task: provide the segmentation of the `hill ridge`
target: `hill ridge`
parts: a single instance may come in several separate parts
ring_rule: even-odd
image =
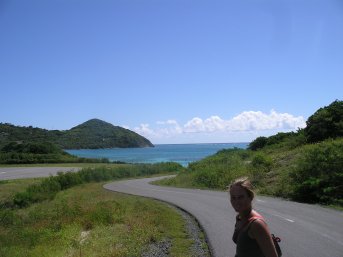
[[[96,118],[93,118],[68,130],[49,130],[30,126],[26,127],[13,125],[9,123],[0,123],[0,147],[10,142],[50,142],[56,144],[64,149],[89,149],[112,148],[148,147],[153,147],[153,144],[149,140],[135,132],[125,128],[120,127]]]

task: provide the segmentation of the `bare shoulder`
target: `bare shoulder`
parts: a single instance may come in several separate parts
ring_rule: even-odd
[[[253,238],[254,238],[258,235],[266,234],[267,235],[269,234],[269,230],[267,225],[265,221],[261,219],[257,219],[253,221],[250,227],[250,231]]]
[[[267,226],[267,224],[265,220],[261,218],[258,218],[254,220],[253,221],[251,225],[254,226]]]

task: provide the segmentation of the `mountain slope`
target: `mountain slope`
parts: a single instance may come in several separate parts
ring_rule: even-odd
[[[14,125],[6,123],[0,123],[0,147],[10,142],[49,142],[54,143],[65,149],[87,149],[110,148],[121,147],[119,148],[140,147],[153,147],[153,144],[149,140],[130,130],[117,126],[111,124],[98,119],[92,119],[69,130],[64,131],[52,130],[47,130],[39,128],[14,126]]]
[[[58,143],[66,149],[74,149],[85,148],[89,149],[104,148],[109,148],[118,147],[122,148],[133,147],[153,147],[152,143],[147,139],[134,132],[124,128],[117,126],[111,124],[98,119],[92,119],[73,128],[69,130],[60,138]]]

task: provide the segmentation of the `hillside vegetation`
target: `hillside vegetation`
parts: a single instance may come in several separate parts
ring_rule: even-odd
[[[60,148],[56,145],[49,142],[31,142],[27,143],[19,142],[12,142],[4,145],[0,150],[0,164],[34,164],[41,163],[41,164],[54,163],[109,163],[109,160],[105,158],[99,159],[82,158],[71,155]]]
[[[118,165],[93,169],[89,168],[75,173],[61,173],[57,176],[42,179],[26,180],[0,181],[0,256],[34,257],[39,256],[55,257],[60,256],[140,256],[149,249],[149,245],[159,243],[168,240],[170,244],[169,253],[173,256],[185,257],[193,256],[192,248],[193,242],[185,230],[185,222],[179,214],[166,205],[152,200],[112,192],[103,189],[101,181],[163,173],[177,170],[183,166],[170,163],[171,164],[140,165]]]
[[[191,163],[186,170],[173,179],[161,181],[161,184],[188,187],[217,189],[224,190],[236,177],[249,176],[259,193],[287,198],[298,201],[312,203],[319,203],[329,205],[343,206],[343,101],[336,100],[328,106],[319,109],[306,121],[306,128],[300,129],[296,132],[279,133],[270,137],[259,137],[249,144],[248,149],[228,149],[222,150],[211,156],[197,162]]]
[[[138,147],[153,147],[152,143],[147,139],[132,131],[97,119],[92,119],[71,129],[63,131],[55,130],[47,130],[30,126],[26,127],[15,126],[7,123],[0,123],[0,149],[5,145],[12,142],[23,143],[43,143],[47,142],[55,144],[63,149],[87,149],[110,148],[121,147],[119,148]]]

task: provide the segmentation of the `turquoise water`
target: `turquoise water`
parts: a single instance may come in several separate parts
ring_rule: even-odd
[[[197,161],[206,157],[214,154],[218,151],[223,149],[234,148],[234,147],[246,149],[249,143],[214,143],[212,144],[158,144],[150,148],[123,148],[99,149],[65,150],[69,153],[79,157],[94,158],[106,158],[112,161],[121,161],[129,163],[144,163],[171,162],[177,162],[186,167],[191,162]]]

